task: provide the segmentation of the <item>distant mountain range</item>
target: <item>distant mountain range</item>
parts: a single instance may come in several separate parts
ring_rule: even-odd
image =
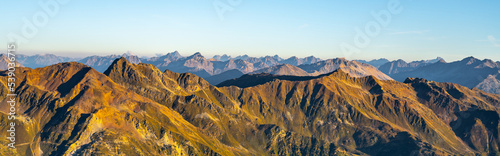
[[[369,64],[377,68],[378,68],[382,65],[386,63],[390,62],[390,61],[384,58],[380,58],[382,59],[375,59],[370,61],[362,60],[354,60],[362,63],[364,63]]]
[[[8,56],[4,54],[0,54],[0,70],[8,70],[9,67],[8,64],[11,63],[11,62],[8,57]],[[22,64],[17,61],[13,61],[16,63],[16,67],[25,67]]]
[[[100,72],[104,72],[111,64],[117,58],[123,57],[135,64],[142,63],[153,64],[162,71],[168,70],[180,73],[192,73],[206,79],[210,84],[215,85],[226,80],[237,78],[245,74],[268,73],[278,75],[311,76],[315,76],[331,72],[337,69],[342,69],[346,72],[355,77],[360,77],[371,75],[383,80],[389,80],[393,78],[398,81],[402,82],[408,77],[418,77],[440,82],[451,82],[460,84],[471,88],[475,87],[482,90],[492,93],[500,94],[500,83],[498,69],[500,62],[495,62],[491,60],[485,60],[481,61],[472,57],[459,61],[448,63],[443,59],[439,57],[435,59],[409,62],[409,64],[403,60],[390,61],[386,59],[380,59],[368,61],[361,60],[349,61],[341,58],[322,60],[313,56],[303,58],[291,57],[287,59],[283,59],[277,55],[260,57],[252,57],[244,55],[233,57],[226,55],[216,55],[212,58],[208,59],[204,57],[201,53],[196,53],[190,56],[185,57],[176,51],[165,55],[148,58],[141,58],[131,53],[126,53],[122,55],[91,56],[80,59],[76,58],[62,57],[50,54],[28,56],[24,55],[17,55],[18,65],[33,68],[44,67],[50,65],[65,62],[76,61],[90,66]],[[6,62],[0,61],[0,69],[6,69]]]
[[[375,76],[354,77],[350,74],[365,74],[376,68],[364,69],[365,64],[343,59],[332,59],[307,65],[303,64],[298,67],[286,64],[276,68],[295,70],[301,69],[309,73],[319,73],[337,68],[331,72],[314,76],[273,75],[268,73],[248,74],[214,86],[195,74],[174,72],[170,70],[160,70],[156,65],[144,63],[132,63],[123,56],[112,61],[103,73],[79,62],[60,63],[36,69],[17,67],[15,86],[18,100],[16,107],[16,149],[11,149],[6,146],[0,146],[1,155],[496,155],[500,154],[500,138],[499,134],[500,120],[500,95],[491,94],[452,83],[442,83],[419,78],[407,78],[402,82],[379,79]],[[8,123],[9,109],[7,94],[8,71],[0,71],[0,123]],[[489,61],[479,61],[471,58],[456,63],[467,67],[458,69],[468,73],[468,67],[484,70],[497,67]],[[190,61],[199,59],[195,56],[178,60],[191,65],[204,64],[201,58],[198,63]],[[438,64],[445,67],[456,64],[439,62],[421,67],[417,70]],[[0,126],[0,135],[7,136],[9,126]],[[7,143],[8,139],[3,139],[2,143]]]
[[[424,66],[436,63],[437,62],[444,62],[445,64],[445,60],[439,57],[438,58],[431,60],[427,60],[415,61],[408,63],[403,60],[400,59],[395,61],[385,63],[378,67],[379,70],[389,75],[390,75],[402,72],[411,71]]]
[[[412,70],[407,70],[402,72],[398,72],[393,74],[388,74],[393,78],[398,81],[404,81],[408,77],[416,77],[423,78],[439,82],[448,82],[455,83],[471,88],[477,88],[488,92],[500,94],[499,89],[500,89],[499,82],[500,67],[500,63],[488,59],[480,60],[473,57],[469,57],[462,60],[448,63],[441,61],[434,63],[424,65]]]

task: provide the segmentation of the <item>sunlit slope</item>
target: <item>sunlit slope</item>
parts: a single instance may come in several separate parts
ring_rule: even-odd
[[[264,76],[251,78],[257,80],[262,79],[266,80],[244,88],[233,87],[226,87],[218,88],[211,86],[203,87],[189,95],[179,95],[174,102],[157,100],[179,112],[190,122],[197,126],[204,127],[206,131],[214,131],[226,136],[220,138],[221,134],[209,134],[231,145],[239,144],[250,151],[260,151],[259,146],[264,146],[269,153],[279,152],[290,153],[309,151],[316,149],[311,147],[298,149],[290,148],[306,143],[297,140],[305,138],[315,139],[323,144],[321,151],[333,152],[336,148],[355,153],[377,154],[394,152],[405,153],[435,153],[439,154],[450,153],[459,154],[488,153],[498,151],[497,139],[487,141],[490,148],[481,150],[467,142],[465,138],[458,134],[458,129],[452,127],[452,121],[463,120],[453,113],[459,113],[468,107],[493,110],[492,117],[498,116],[495,105],[499,100],[498,96],[459,86],[461,91],[474,101],[466,103],[453,97],[454,91],[441,90],[437,93],[427,94],[443,94],[442,101],[423,102],[419,87],[415,87],[411,84],[392,81],[381,81],[372,76],[360,78],[353,78],[340,70],[331,73],[314,77],[272,76],[270,80]],[[190,83],[195,86],[206,83],[195,76],[177,82]],[[456,107],[449,107],[449,115],[445,115],[432,109],[440,106],[452,104]],[[146,73],[154,68],[145,70],[137,68],[143,64],[136,65],[128,64],[134,66],[138,73]],[[493,138],[497,138],[494,129],[489,128],[488,132]],[[408,148],[400,149],[401,143],[407,143]],[[152,96],[137,89],[137,93],[147,96]],[[295,141],[287,143],[284,138],[293,139],[289,137],[293,137]],[[420,82],[442,85],[444,83],[426,82]],[[147,85],[140,88],[156,87],[151,85]],[[217,125],[216,129],[206,125]],[[128,79],[123,76],[114,79]],[[165,75],[169,75],[170,71],[165,71]],[[327,145],[333,149],[324,149]],[[125,86],[135,86],[131,83]],[[249,136],[256,139],[249,140]],[[172,78],[179,80],[178,76]],[[115,70],[117,74],[121,70]],[[247,82],[241,79],[241,83]]]
[[[106,76],[85,65],[74,63],[62,63],[38,69],[17,68],[16,92],[19,99],[18,108],[16,139],[17,148],[14,152],[20,155],[67,155],[76,153],[86,155],[118,155],[122,154],[131,155],[178,155],[175,153],[187,153],[203,155],[220,154],[231,155],[245,152],[235,148],[227,147],[216,140],[202,133],[199,129],[188,122],[178,113],[149,99],[136,94],[117,84]],[[6,99],[2,99],[0,118],[4,124],[8,122],[6,116],[7,110]],[[2,71],[0,80],[2,84],[6,84],[6,73]],[[1,146],[1,153],[13,152],[5,146]],[[5,137],[7,127],[2,126],[0,134]],[[6,86],[2,85],[2,98],[6,97]]]

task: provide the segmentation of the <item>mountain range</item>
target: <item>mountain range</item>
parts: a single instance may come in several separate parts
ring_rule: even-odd
[[[310,76],[274,75],[265,73],[244,75],[239,78],[227,81],[215,87],[195,74],[174,72],[170,70],[162,70],[153,64],[129,62],[124,56],[114,60],[104,72],[99,72],[91,67],[78,62],[62,63],[34,69],[17,66],[16,92],[18,101],[16,120],[16,150],[11,150],[4,146],[0,146],[0,153],[8,155],[499,155],[500,95],[488,93],[456,84],[431,81],[421,78],[407,78],[402,82],[379,79],[375,76],[358,76],[364,72],[355,72],[361,63],[354,61],[345,62],[346,66],[328,73]],[[0,120],[2,124],[8,123],[7,71],[1,71]],[[301,70],[318,72],[331,70],[333,66],[314,68],[323,64],[335,64],[343,59],[334,60],[304,66]],[[0,126],[0,135],[6,136],[8,126]],[[3,144],[9,140],[2,139]]]
[[[423,65],[419,67],[412,70],[408,70],[391,74],[387,74],[396,80],[402,82],[408,77],[418,77],[440,82],[448,82],[455,83],[471,88],[475,87],[482,90],[492,93],[500,94],[499,90],[500,90],[499,80],[500,70],[500,63],[488,59],[480,60],[476,58],[472,57],[468,57],[458,61],[448,63],[441,61],[434,63]]]
[[[369,64],[377,68],[378,68],[382,65],[387,63],[390,62],[390,61],[384,58],[379,58],[381,59],[374,59],[369,61],[363,60],[354,60],[362,63],[364,63]]]
[[[444,59],[438,57],[434,59],[409,62],[409,64],[403,60],[388,61],[387,59],[380,59],[368,61],[360,60],[350,61],[340,58],[322,60],[313,56],[303,58],[293,57],[286,59],[281,58],[277,55],[260,57],[251,57],[247,55],[238,56],[234,58],[228,55],[216,55],[212,58],[208,59],[200,53],[196,53],[190,56],[185,57],[176,51],[167,54],[149,58],[141,58],[131,53],[126,53],[122,55],[91,56],[80,59],[76,58],[62,57],[50,54],[27,56],[19,54],[17,60],[20,65],[32,68],[36,68],[58,63],[63,62],[76,61],[87,65],[102,73],[108,68],[115,59],[124,57],[131,62],[136,64],[141,63],[153,64],[162,71],[168,70],[180,73],[192,73],[205,79],[212,85],[216,85],[224,81],[237,78],[245,74],[257,74],[263,72],[278,75],[311,76],[315,76],[331,72],[339,68],[353,76],[358,77],[373,75],[382,80],[389,80],[393,79],[402,82],[408,77],[417,77],[440,82],[451,82],[472,88],[477,88],[492,93],[500,94],[499,66],[500,62],[495,62],[491,60],[486,60],[482,61],[472,57],[466,58],[464,60],[447,63]],[[0,62],[0,69],[5,69],[6,62]],[[477,63],[467,64],[471,59]]]
[[[9,62],[10,63],[12,62],[10,61],[8,56],[4,54],[0,54],[0,70],[8,70],[9,66]],[[14,61],[16,67],[23,67],[23,65],[16,60],[17,61]]]
[[[439,57],[438,58],[431,60],[426,60],[416,61],[410,62],[408,63],[401,59],[399,59],[395,61],[385,63],[378,67],[379,70],[386,74],[391,75],[402,72],[411,71],[424,66],[436,63],[437,62],[441,62],[446,63],[445,60]]]

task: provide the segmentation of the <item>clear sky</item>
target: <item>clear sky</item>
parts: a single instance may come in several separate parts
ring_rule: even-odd
[[[121,54],[130,51],[141,56],[153,56],[159,53],[163,54],[177,50],[183,55],[190,55],[196,52],[200,52],[207,57],[218,54],[261,56],[278,54],[283,57],[295,56],[302,57],[312,55],[323,58],[345,57],[349,59],[367,59],[386,58],[391,60],[401,58],[408,61],[434,58],[439,56],[448,61],[458,60],[471,55],[481,59],[488,58],[500,62],[500,1],[430,0],[401,0],[397,1],[383,0],[372,1],[350,0],[319,0],[315,1],[297,0],[239,0],[209,0],[163,0],[159,1],[113,0],[73,0],[64,5],[60,4],[59,8],[52,17],[39,3],[48,2],[56,0],[17,0],[1,2],[0,17],[2,21],[0,42],[6,44],[11,33],[21,36],[26,24],[38,20],[37,32],[25,37],[28,42],[20,43],[18,51],[25,54],[50,53],[58,55],[81,57],[91,55]],[[365,32],[365,26],[375,23],[380,26],[380,32],[368,37],[370,42],[361,47],[354,44],[357,34],[356,27]],[[401,9],[399,14],[391,14],[391,21],[383,25],[372,16],[372,12],[387,11],[393,2],[399,2]],[[350,54],[342,51],[342,42],[358,48],[359,52]],[[8,45],[4,45],[0,50],[5,51]],[[48,21],[44,21],[43,14],[47,15]],[[378,30],[371,26],[371,31]],[[219,14],[218,10],[226,10]]]

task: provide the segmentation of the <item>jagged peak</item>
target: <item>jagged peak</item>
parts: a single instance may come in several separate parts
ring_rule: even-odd
[[[74,68],[72,67],[80,68],[84,68],[88,67],[90,68],[89,66],[82,63],[73,61],[74,62],[64,62],[60,63],[45,67],[44,68],[60,67],[67,68]]]
[[[280,56],[276,55],[274,55],[273,58],[279,61],[283,60],[282,59]]]
[[[472,56],[468,56],[470,57],[467,57],[461,60],[460,62],[465,62],[468,64],[466,65],[472,64],[478,61],[480,61],[480,60]]]
[[[437,56],[439,57],[436,57],[436,60],[439,60],[442,61],[440,60],[445,61],[445,59],[441,57]]]
[[[176,55],[180,55],[181,54],[177,51],[175,51],[168,54]]]
[[[122,56],[122,57],[115,59],[108,68],[103,74],[107,75],[108,77],[111,74],[112,70],[116,69],[117,68],[128,68],[128,66],[132,66],[132,65],[126,58]],[[117,69],[120,71],[122,70]]]
[[[473,56],[470,56],[463,59],[464,60],[470,60],[472,59],[479,60]]]
[[[199,52],[197,52],[192,55],[187,58],[204,58],[204,56]]]
[[[440,59],[435,63],[447,63],[444,59]]]
[[[316,77],[320,78],[319,77],[329,76],[340,77],[338,76],[343,77],[350,77],[348,73],[339,68],[329,73],[323,74]]]
[[[399,59],[392,62],[401,63],[408,63],[402,59]]]
[[[130,51],[128,51],[124,53],[123,52],[122,56],[137,56],[137,55]]]
[[[403,83],[409,83],[422,82],[426,83],[429,81],[424,78],[418,78],[408,77],[408,79],[407,77]]]
[[[347,59],[343,57],[338,57],[340,58],[335,58],[335,60],[339,60],[344,62],[348,62],[348,60]]]
[[[388,59],[384,58],[380,58],[378,59],[374,59],[370,61],[390,61]]]
[[[114,60],[120,62],[126,61],[124,62],[128,62],[128,61],[125,57],[121,57],[116,59]]]
[[[316,58],[316,57],[312,55],[304,58],[307,59],[318,59],[320,58]]]
[[[177,51],[173,51],[175,52],[167,53],[166,56],[178,57],[182,57],[182,55]]]

